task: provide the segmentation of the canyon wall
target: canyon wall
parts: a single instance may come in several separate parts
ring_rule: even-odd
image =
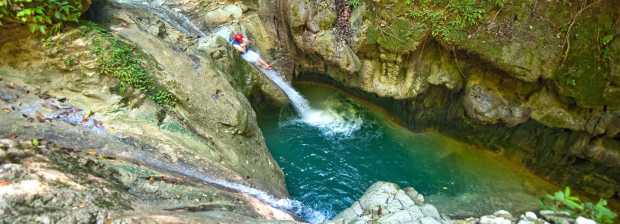
[[[459,1],[447,1],[446,5],[429,5],[423,1],[409,4],[404,1],[363,1],[355,7],[347,6],[345,1],[323,1],[289,0],[285,9],[281,12],[288,20],[288,26],[297,57],[294,70],[299,78],[321,79],[345,87],[373,99],[400,117],[407,126],[415,130],[435,129],[471,143],[483,145],[520,161],[540,175],[563,185],[571,185],[583,191],[608,198],[620,196],[620,143],[617,139],[620,129],[620,103],[617,96],[619,79],[620,53],[620,7],[617,1],[503,1],[499,3],[483,1],[476,5],[457,5]]]

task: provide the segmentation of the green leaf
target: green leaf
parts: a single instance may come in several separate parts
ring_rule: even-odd
[[[566,200],[562,202],[569,208],[573,210],[583,210],[583,205],[577,201],[570,200]]]
[[[614,34],[611,34],[607,35],[601,38],[601,44],[604,45],[608,45],[614,38]]]
[[[39,30],[42,34],[46,34],[46,29],[48,28],[44,25],[39,25]]]
[[[40,145],[39,140],[35,138],[34,137],[31,141],[31,144],[36,147]]]
[[[30,16],[32,14],[33,10],[28,8],[24,9],[23,9],[19,11],[16,15],[17,17],[21,17]]]
[[[28,24],[29,29],[31,33],[33,33],[37,30],[38,26],[37,24]]]

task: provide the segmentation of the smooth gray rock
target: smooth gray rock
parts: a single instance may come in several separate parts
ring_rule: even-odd
[[[597,224],[597,222],[591,219],[585,218],[580,216],[576,219],[575,223],[578,224]]]
[[[420,207],[422,214],[424,214],[424,216],[431,217],[437,219],[441,219],[440,215],[438,211],[433,205],[429,204],[426,204]]]
[[[329,223],[409,223],[439,224],[448,223],[450,221],[442,219],[440,214],[435,207],[429,204],[423,204],[423,196],[419,194],[412,188],[401,189],[398,185],[392,183],[382,182],[377,182],[370,187],[362,197],[349,208],[344,210]],[[416,201],[412,198],[421,199]]]

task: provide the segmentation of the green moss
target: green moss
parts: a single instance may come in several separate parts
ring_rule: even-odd
[[[365,1],[368,6],[368,12],[366,15],[372,22],[368,30],[368,40],[369,44],[377,44],[381,47],[393,52],[405,52],[416,48],[418,44],[414,41],[422,41],[429,32],[435,37],[443,40],[462,39],[467,37],[467,30],[479,24],[489,14],[488,12],[498,7],[503,5],[503,0],[422,0],[418,1],[393,1],[387,2]]]
[[[143,63],[144,55],[134,48],[126,43],[116,38],[95,24],[91,23],[86,23],[79,27],[83,35],[91,33],[96,35],[91,44],[91,51],[97,58],[97,70],[102,74],[109,75],[116,78],[120,81],[120,91],[124,92],[129,88],[140,90],[156,103],[164,107],[173,107],[176,102],[176,97],[170,92],[157,83],[154,77],[144,68]]]
[[[256,71],[250,64],[243,61],[239,54],[233,54],[233,62],[230,68],[230,77],[232,78],[231,83],[235,89],[241,92],[246,96],[250,95],[253,91],[254,86],[252,83],[256,82],[254,75]]]
[[[388,26],[383,27],[381,26],[374,26],[369,28],[368,35],[368,40],[370,44],[378,44],[383,48],[395,52],[399,52],[411,50],[417,45],[412,43],[416,37],[425,32],[426,28],[423,24],[414,25],[408,20],[401,18],[397,18]]]
[[[563,65],[554,75],[555,82],[561,94],[573,98],[579,106],[589,108],[594,108],[616,103],[615,94],[606,94],[611,78],[610,60],[605,51],[606,45],[606,41],[602,39],[607,35],[614,33],[612,13],[601,12],[601,10],[607,10],[606,7],[600,7],[589,13],[600,15],[595,17],[585,17],[579,18],[578,22],[574,25],[570,34],[570,45],[569,52],[564,61]]]
[[[331,12],[331,9],[328,8],[324,9],[323,8],[323,12],[320,15],[324,16],[319,20],[319,28],[322,30],[329,30],[334,24],[337,18],[336,19],[336,14],[333,12]]]
[[[432,36],[446,40],[465,37],[468,28],[478,25],[487,15],[489,11],[497,7],[503,6],[503,0],[484,0],[480,1],[476,0],[421,0],[410,4],[409,16],[416,21],[421,21],[429,24],[432,28]]]

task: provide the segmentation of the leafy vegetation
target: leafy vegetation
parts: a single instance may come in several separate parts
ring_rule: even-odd
[[[144,56],[138,52],[131,46],[114,37],[106,31],[94,24],[87,23],[79,27],[83,33],[96,32],[96,36],[91,45],[91,51],[97,56],[97,68],[100,73],[112,76],[116,78],[120,81],[120,86],[119,90],[123,93],[130,87],[141,91],[146,94],[149,98],[158,104],[166,108],[174,106],[176,99],[174,95],[158,84],[154,78],[144,67],[142,63]]]
[[[346,1],[347,5],[348,5],[352,8],[356,8],[361,4],[361,0],[348,0]]]
[[[385,49],[393,51],[406,51],[412,40],[418,37],[425,36],[427,31],[430,31],[432,36],[444,40],[448,41],[463,37],[467,34],[467,30],[477,25],[490,15],[493,10],[498,11],[504,6],[504,0],[404,0],[390,4],[390,10],[384,10],[386,3],[378,3],[375,1],[368,1],[364,2],[371,10],[377,12],[368,15],[373,22],[368,31],[368,39],[371,44],[378,44]],[[348,5],[353,7],[361,4],[361,0],[354,1],[348,0]]]
[[[412,7],[409,14],[411,18],[417,21],[425,22],[432,26],[432,36],[439,37],[445,39],[449,39],[452,33],[459,32],[476,25],[486,16],[488,11],[495,8],[501,8],[504,4],[504,0],[423,0],[415,1],[409,0],[405,2]]]
[[[54,33],[60,31],[64,24],[68,22],[77,22],[82,13],[82,4],[81,0],[0,0],[0,26],[7,22],[12,23],[26,24],[31,32],[36,33],[46,34],[50,32]]]
[[[595,204],[588,202],[583,202],[577,197],[572,195],[569,187],[567,187],[562,191],[555,192],[553,195],[546,195],[541,201],[541,207],[544,209],[560,212],[566,212],[573,217],[581,216],[593,219],[599,223],[608,224],[614,223],[617,215],[607,207],[607,200],[601,199]]]

